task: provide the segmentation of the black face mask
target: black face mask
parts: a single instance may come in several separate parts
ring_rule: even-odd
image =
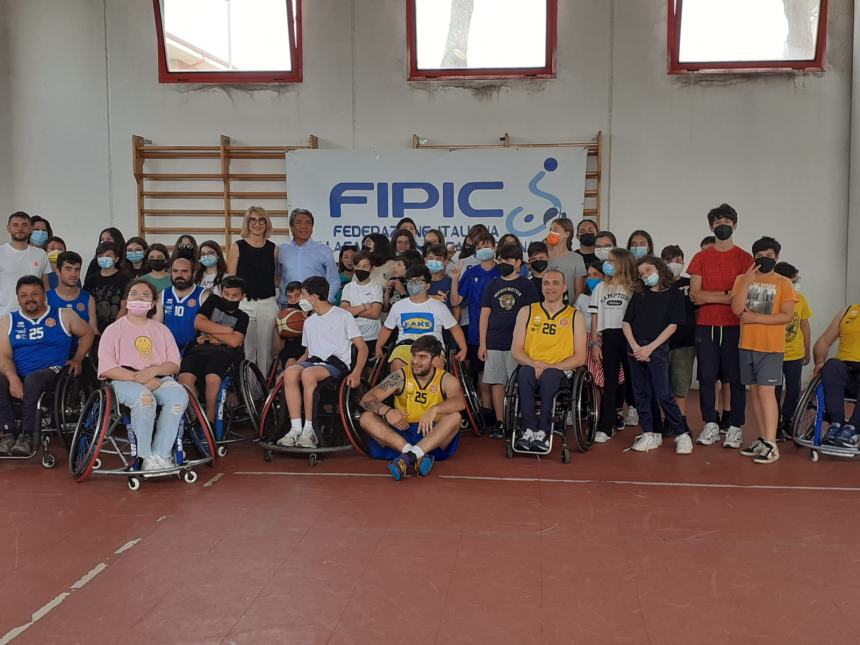
[[[539,273],[545,271],[548,265],[548,261],[544,260],[536,260],[530,263],[532,271]]]
[[[777,261],[773,258],[767,257],[755,257],[755,263],[761,273],[768,273],[773,271]]]
[[[166,265],[166,259],[150,259],[147,263],[150,268],[155,271],[160,271],[164,269]]]
[[[581,245],[587,247],[592,247],[596,240],[596,234],[587,233],[589,234],[584,234],[580,236],[579,240]]]
[[[361,282],[365,281],[370,276],[370,272],[363,270],[355,269],[354,272],[355,277]]]
[[[501,276],[505,277],[511,275],[515,270],[515,266],[505,263],[500,263],[496,266]]]
[[[222,298],[222,303],[220,308],[224,311],[228,313],[234,312],[239,306],[239,301],[232,301]]]
[[[727,240],[732,237],[733,233],[733,228],[729,225],[723,224],[716,227],[713,231],[716,238],[722,241]]]
[[[464,243],[461,248],[460,258],[465,258],[474,255],[475,250],[475,246],[472,244]]]

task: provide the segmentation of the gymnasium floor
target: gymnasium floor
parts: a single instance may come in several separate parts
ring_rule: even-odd
[[[558,459],[504,458],[500,442],[467,437],[454,461],[437,465],[429,479],[392,482],[382,464],[351,455],[334,456],[311,470],[306,460],[281,457],[268,464],[253,445],[237,447],[213,469],[202,468],[199,483],[152,482],[131,493],[123,480],[97,479],[75,485],[67,474],[65,454],[56,470],[44,471],[38,463],[0,462],[0,546],[0,643],[286,643],[290,644],[425,643],[527,644],[562,643],[860,643],[860,549],[860,464],[826,459],[813,465],[805,452],[784,444],[780,463],[764,467],[718,446],[696,450],[691,457],[675,457],[671,441],[652,454],[622,453],[636,433],[628,428],[622,435],[563,466]]]

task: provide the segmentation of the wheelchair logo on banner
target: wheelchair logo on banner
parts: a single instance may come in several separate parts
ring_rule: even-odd
[[[527,212],[519,218],[525,209],[521,206],[517,206],[508,213],[506,220],[506,224],[508,231],[520,237],[529,237],[539,233],[547,228],[552,220],[560,217],[566,219],[568,215],[563,211],[561,200],[555,195],[541,189],[538,184],[543,180],[547,173],[554,172],[558,167],[558,160],[552,157],[544,159],[543,169],[533,176],[528,185],[529,192],[539,198],[548,202],[549,207],[545,209],[541,217],[537,219],[535,213]]]

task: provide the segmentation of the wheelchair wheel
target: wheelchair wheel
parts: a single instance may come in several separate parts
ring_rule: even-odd
[[[201,460],[209,459],[209,464],[213,465],[217,456],[216,445],[213,432],[206,416],[192,390],[186,386],[184,386],[188,393],[189,401],[184,415],[185,427],[184,442],[193,447]]]
[[[579,368],[575,374],[572,391],[571,408],[573,419],[573,428],[574,444],[578,452],[585,453],[592,445],[597,426],[597,397],[592,375],[585,368]]]
[[[485,432],[480,403],[478,399],[477,393],[467,370],[465,370],[459,361],[451,360],[452,373],[458,380],[466,398],[466,418],[471,426],[476,436],[482,436]]]
[[[53,401],[53,412],[58,434],[66,450],[70,451],[75,429],[83,408],[92,392],[98,387],[94,371],[85,362],[81,374],[77,377],[72,377],[65,367],[56,384]]]
[[[509,458],[513,456],[512,448],[510,448],[510,441],[511,437],[516,435],[519,429],[518,427],[520,419],[519,400],[518,377],[519,366],[513,372],[507,383],[505,391],[504,414],[504,425],[506,440],[507,440],[510,454]]]
[[[109,386],[105,386],[92,393],[84,405],[71,442],[69,465],[72,476],[79,482],[85,481],[92,473],[103,443],[111,424],[111,411],[113,407],[113,392]]]
[[[371,369],[367,380],[371,388],[377,386],[382,379],[384,369],[388,364],[387,359],[389,352],[386,352],[382,359],[372,359],[374,363]]]
[[[368,437],[359,424],[359,419],[362,413],[359,403],[364,394],[372,388],[366,379],[362,379],[358,387],[354,388],[349,388],[344,380],[341,385],[339,393],[339,413],[346,437],[358,453],[365,457],[369,456],[368,447]]]
[[[284,419],[286,403],[284,399],[283,382],[283,374],[276,381],[273,387],[266,398],[260,413],[260,419],[258,427],[258,436],[261,442],[269,444],[274,443],[280,438],[279,434]]]
[[[259,411],[266,398],[267,393],[266,380],[256,364],[250,362],[246,360],[241,363],[238,376],[240,393],[248,415],[253,427],[258,427],[260,420],[260,416]]]
[[[824,414],[823,403],[823,394],[820,375],[816,375],[809,384],[802,394],[795,411],[792,426],[792,440],[798,445],[808,447],[812,445],[815,439],[816,428],[821,428]]]

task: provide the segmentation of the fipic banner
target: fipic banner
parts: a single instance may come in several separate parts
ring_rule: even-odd
[[[461,243],[471,225],[483,223],[496,238],[505,233],[515,233],[523,242],[544,237],[550,220],[565,215],[576,223],[582,218],[587,152],[584,147],[503,149],[408,150],[374,153],[344,151],[302,150],[289,152],[286,157],[287,190],[290,209],[298,207],[309,209],[315,217],[314,238],[338,249],[345,243],[360,245],[362,238],[371,233],[381,233],[390,237],[402,217],[410,217],[416,222],[420,235],[430,228],[439,228],[448,242]]]

